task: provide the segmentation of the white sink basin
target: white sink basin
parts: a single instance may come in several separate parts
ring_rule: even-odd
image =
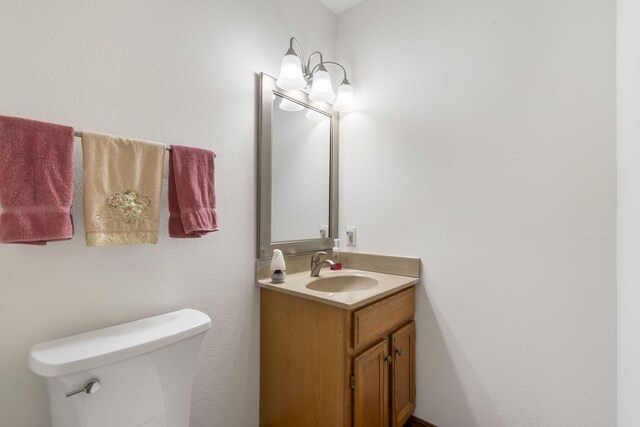
[[[351,275],[339,275],[323,277],[313,281],[306,285],[306,288],[316,291],[333,293],[340,292],[351,292],[371,289],[378,286],[379,282],[374,278],[358,274],[353,274]]]

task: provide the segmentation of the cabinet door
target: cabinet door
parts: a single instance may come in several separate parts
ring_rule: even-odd
[[[392,414],[391,418],[392,422],[392,427],[403,427],[415,410],[415,322],[411,322],[396,332],[391,337],[391,350],[393,355],[392,372]]]
[[[355,380],[354,396],[353,403],[354,427],[389,427],[388,409],[389,371],[387,363],[388,351],[388,341],[385,340],[377,344],[362,354],[354,358],[353,365]]]

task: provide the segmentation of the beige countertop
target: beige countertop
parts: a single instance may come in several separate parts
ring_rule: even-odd
[[[287,275],[284,283],[276,284],[272,283],[270,278],[258,280],[258,286],[268,289],[285,293],[296,296],[313,300],[349,310],[355,309],[414,285],[419,282],[419,278],[399,275],[345,268],[338,270],[330,270],[326,268],[321,270],[320,277],[310,277],[309,271]],[[375,287],[368,289],[344,292],[325,292],[308,289],[307,285],[322,278],[344,275],[355,275],[353,274],[369,277],[379,281]]]

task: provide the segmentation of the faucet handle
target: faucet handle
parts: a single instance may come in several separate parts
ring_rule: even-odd
[[[319,251],[319,252],[314,253],[311,258],[311,268],[309,269],[313,270],[313,269],[319,261],[321,256],[323,255],[327,255],[327,253],[323,251]]]
[[[321,255],[327,255],[327,252],[321,251],[318,252],[314,253],[313,257],[312,255],[312,260],[318,261]]]

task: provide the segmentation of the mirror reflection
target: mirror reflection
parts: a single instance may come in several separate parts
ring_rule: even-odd
[[[271,242],[283,242],[330,237],[329,223],[331,132],[331,123],[330,116],[284,97],[274,94],[272,104],[271,136],[272,144],[271,169],[272,173],[271,226]]]

